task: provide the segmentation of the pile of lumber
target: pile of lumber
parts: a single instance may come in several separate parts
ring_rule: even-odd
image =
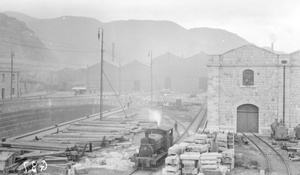
[[[59,132],[53,134],[45,135],[42,139],[46,141],[66,144],[69,143],[83,145],[86,143],[92,143],[92,145],[98,147],[103,145],[107,145],[115,141],[122,141],[127,140],[125,136],[135,132],[139,128],[139,123],[135,121],[128,121],[112,119],[113,120],[104,120],[100,121],[96,120],[90,120],[82,121],[72,124],[66,129]]]
[[[168,156],[166,159],[166,166],[163,172],[164,175],[176,175],[181,174],[185,175],[189,174],[190,175],[195,174],[195,175],[218,174],[225,174],[233,169],[234,165],[234,134],[230,132],[226,131],[217,131],[219,132],[205,130],[207,131],[200,133],[196,133],[186,138],[182,143],[174,145],[168,149]],[[218,147],[215,149],[211,149],[212,145]],[[179,164],[178,161],[178,156],[179,158]]]
[[[84,154],[85,149],[81,152],[76,145],[72,144],[62,144],[47,142],[36,141],[36,142],[23,141],[21,142],[12,141],[10,142],[0,142],[1,147],[0,156],[0,174],[10,173],[27,174],[31,174],[42,172],[52,172],[51,169],[62,174],[67,174],[68,168],[69,170],[74,161],[78,161],[80,157]]]

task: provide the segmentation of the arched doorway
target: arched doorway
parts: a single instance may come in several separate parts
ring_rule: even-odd
[[[259,111],[258,107],[254,105],[249,104],[245,104],[240,106],[237,108],[237,132],[251,132],[258,133],[258,127]]]

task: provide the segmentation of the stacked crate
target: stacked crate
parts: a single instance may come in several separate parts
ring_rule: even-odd
[[[228,149],[228,140],[227,138],[228,134],[226,133],[218,133],[216,139],[217,145],[218,143],[218,148],[219,152],[222,152]]]
[[[210,139],[209,139],[207,134],[201,134],[197,133],[194,135],[195,143],[198,144],[206,144],[210,143]]]
[[[164,173],[162,174],[167,175],[180,175],[181,173],[181,163],[178,155],[172,155],[168,156],[165,160],[165,163],[166,165],[163,171]]]
[[[168,152],[169,156],[166,160],[166,166],[163,172],[164,175],[212,175],[224,175],[231,170],[234,166],[234,137],[233,133],[228,132],[224,131],[206,131],[206,133],[196,133],[193,135],[191,135],[187,138],[182,143],[174,145],[170,147]],[[217,152],[210,152],[210,143],[215,143]],[[177,159],[179,156],[179,160]]]
[[[180,160],[181,158],[183,168],[182,169],[182,174],[185,175],[194,175],[198,174],[200,169],[199,170],[199,165],[200,153],[198,152],[185,152],[185,153],[180,155]]]
[[[221,161],[222,155],[223,154],[217,153],[202,153],[200,159],[200,163],[201,171],[208,170],[214,170],[218,169],[219,166]]]
[[[196,152],[203,153],[208,152],[209,148],[209,145],[207,144],[191,144],[189,145],[188,145],[186,149],[188,153],[189,152]]]
[[[228,145],[227,143],[228,149],[234,149],[234,134],[232,133],[228,133],[227,137],[227,141]]]
[[[234,167],[234,149],[228,149],[222,152],[222,164],[228,168],[230,170],[232,170]]]
[[[187,147],[188,144],[189,146],[189,143],[179,143],[181,144],[176,144],[169,148],[168,151],[168,156],[165,160],[165,164],[166,164],[165,168],[163,170],[163,175],[180,175],[181,173],[182,164],[181,163],[180,158],[179,156],[185,152]]]

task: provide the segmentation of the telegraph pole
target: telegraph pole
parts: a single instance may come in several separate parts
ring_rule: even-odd
[[[11,82],[10,95],[12,100],[13,92],[13,62],[14,52],[11,47]]]
[[[121,96],[121,58],[119,58],[119,96]]]
[[[283,123],[285,126],[285,74],[286,70],[285,69],[285,64],[288,62],[286,60],[282,60],[283,68]]]
[[[151,78],[150,76],[151,80],[151,103],[152,105],[153,97],[153,79],[152,70],[153,72],[152,67],[153,63],[152,62],[152,51],[149,51],[149,55],[151,60],[150,66]]]
[[[100,72],[101,70],[100,75],[100,121],[102,120],[103,112],[103,28],[101,28],[101,55],[100,70],[101,68]],[[100,28],[98,28],[98,39],[100,39]]]

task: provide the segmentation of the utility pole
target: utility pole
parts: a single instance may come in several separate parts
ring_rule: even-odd
[[[282,60],[283,68],[283,123],[285,126],[285,64],[288,62],[286,60]]]
[[[152,70],[153,72],[152,67],[153,63],[152,62],[152,51],[149,51],[148,56],[149,54],[151,61],[150,66],[150,70],[151,78],[150,76],[151,80],[151,103],[152,105],[153,97],[153,79]]]
[[[11,47],[11,82],[10,95],[12,100],[13,92],[13,62],[14,52]]]
[[[121,96],[121,58],[119,58],[119,96]]]
[[[86,77],[87,79],[86,84],[87,82],[87,87],[89,87],[89,66],[87,64],[87,77]]]
[[[101,55],[100,70],[101,68],[100,72],[101,70],[100,75],[100,121],[102,120],[103,112],[103,28],[101,28]],[[98,28],[98,39],[100,39],[100,28]]]

